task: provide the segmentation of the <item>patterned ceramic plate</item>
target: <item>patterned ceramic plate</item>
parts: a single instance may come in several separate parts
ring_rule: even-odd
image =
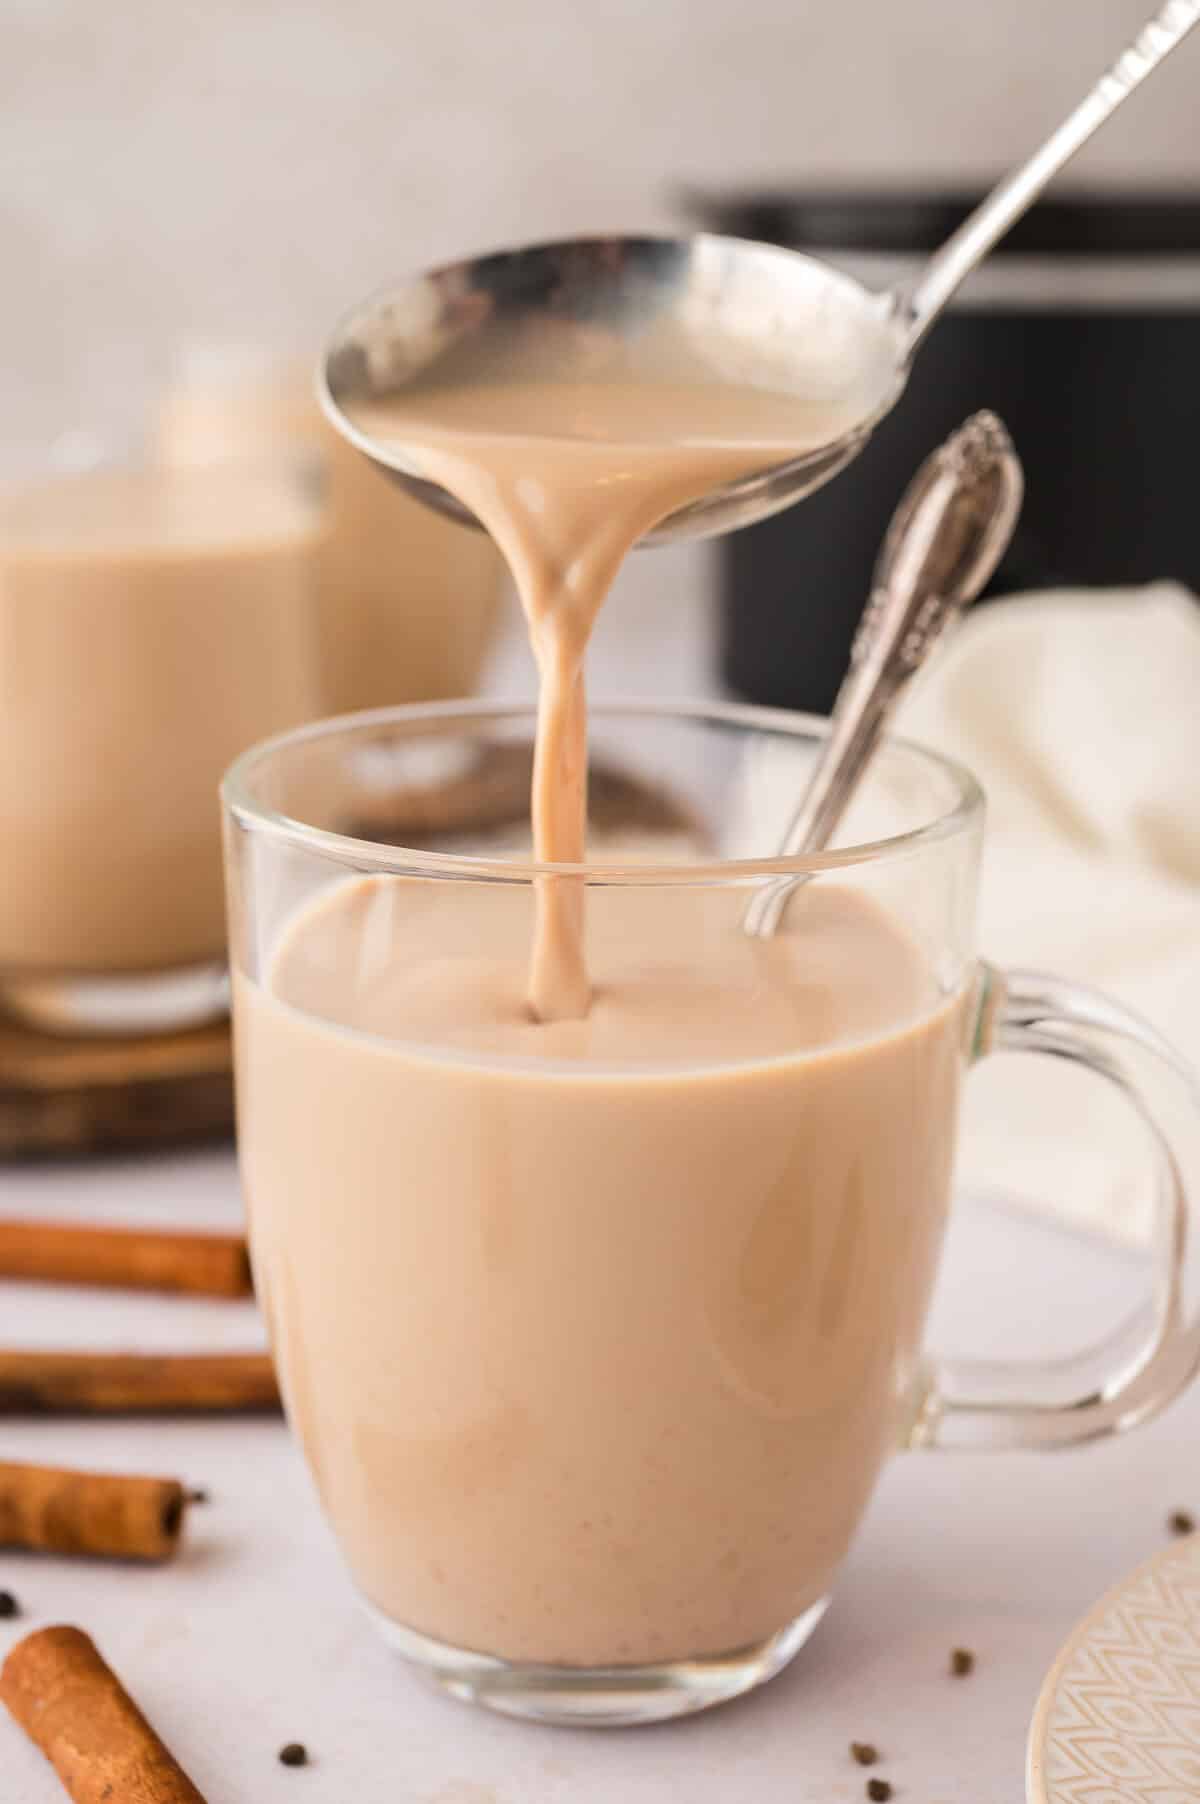
[[[1199,1535],[1167,1548],[1103,1599],[1075,1630],[1056,1661],[1043,1688],[1031,1729],[1027,1778],[1029,1804],[1196,1804],[1200,1797],[1200,1539]]]

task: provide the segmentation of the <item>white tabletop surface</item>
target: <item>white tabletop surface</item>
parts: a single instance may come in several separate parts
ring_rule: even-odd
[[[0,1420],[0,1457],[177,1475],[212,1492],[210,1504],[192,1511],[182,1556],[157,1570],[0,1553],[0,1586],[19,1594],[23,1620],[0,1626],[0,1655],[26,1628],[74,1621],[92,1634],[211,1804],[262,1804],[309,1799],[328,1804],[799,1804],[862,1798],[866,1776],[847,1757],[852,1738],[877,1742],[901,1804],[1020,1804],[1026,1727],[1044,1671],[1076,1618],[1108,1586],[1161,1544],[1171,1508],[1200,1505],[1200,1393],[1131,1437],[1065,1456],[898,1457],[885,1476],[824,1623],[790,1670],[757,1696],[691,1721],[641,1731],[554,1731],[495,1718],[432,1694],[385,1649],[359,1611],[282,1422]],[[935,1342],[958,1351],[1059,1351],[1088,1339],[1143,1276],[1130,1256],[979,1203],[961,1207],[952,1235],[935,1319]],[[232,1154],[216,1151],[99,1163],[0,1168],[0,1212],[191,1225],[237,1224],[241,1205]],[[252,1305],[129,1297],[4,1283],[0,1337],[9,1346],[240,1347],[260,1337]],[[703,683],[706,656],[687,597],[696,580],[694,552],[640,558],[598,656],[604,688],[683,693]],[[0,1716],[0,1804],[51,1804],[62,1795],[54,1776],[20,1732]],[[527,685],[527,659],[512,647],[493,686],[509,693]],[[308,1744],[315,1764],[305,1771],[280,1768],[275,1752],[292,1738]],[[974,1649],[978,1671],[967,1681],[946,1676],[952,1646]]]

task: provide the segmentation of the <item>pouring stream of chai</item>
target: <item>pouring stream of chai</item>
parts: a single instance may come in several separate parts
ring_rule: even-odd
[[[621,380],[591,383],[550,381],[466,384],[404,391],[393,399],[349,409],[352,423],[382,449],[401,450],[475,515],[499,545],[517,587],[540,680],[531,808],[535,860],[543,864],[582,864],[586,857],[587,775],[586,650],[600,609],[628,551],[663,518],[720,485],[791,460],[829,435],[825,410],[795,396],[721,382],[653,383]],[[540,877],[528,987],[529,1009],[541,1021],[583,1018],[591,1002],[584,933],[584,882],[568,875]]]

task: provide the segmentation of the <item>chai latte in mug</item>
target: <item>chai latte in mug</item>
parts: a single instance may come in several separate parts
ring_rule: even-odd
[[[158,414],[155,449],[167,464],[184,466],[300,452],[318,456],[323,469],[325,526],[316,555],[317,622],[320,657],[319,714],[338,714],[386,705],[468,694],[475,688],[501,612],[502,571],[496,549],[482,533],[467,531],[407,495],[333,428],[317,408],[311,369],[303,359],[278,363],[237,346],[187,346]]]
[[[102,469],[11,489],[0,498],[0,836],[7,852],[0,884],[0,966],[19,971],[126,973],[152,971],[225,958],[225,923],[217,787],[229,760],[260,737],[300,724],[316,712],[318,689],[313,561],[320,530],[318,512],[284,468],[255,465],[208,471]]]
[[[949,1195],[962,1049],[962,998],[944,995],[922,951],[874,901],[826,878],[799,891],[773,939],[743,932],[744,888],[619,884],[592,891],[572,875],[542,875],[535,885],[351,877],[297,912],[272,948],[260,980],[236,979],[240,1142],[258,1279],[289,1409],[358,1585],[384,1616],[443,1642],[516,1661],[588,1666],[720,1655],[767,1638],[824,1596],[910,1403]],[[541,681],[533,805],[534,846],[540,861],[582,863],[586,806],[583,656],[595,614],[626,550],[657,521],[719,482],[781,462],[827,434],[790,398],[734,388],[544,387],[445,391],[373,414],[369,431],[400,442],[483,519],[507,555],[522,594]]]

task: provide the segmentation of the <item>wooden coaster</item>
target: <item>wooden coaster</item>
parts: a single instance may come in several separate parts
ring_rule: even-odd
[[[229,1024],[221,1022],[183,1033],[126,1039],[49,1036],[5,1020],[0,1023],[0,1157],[96,1152],[120,1148],[161,1147],[231,1135],[233,1124],[232,1056]]]

